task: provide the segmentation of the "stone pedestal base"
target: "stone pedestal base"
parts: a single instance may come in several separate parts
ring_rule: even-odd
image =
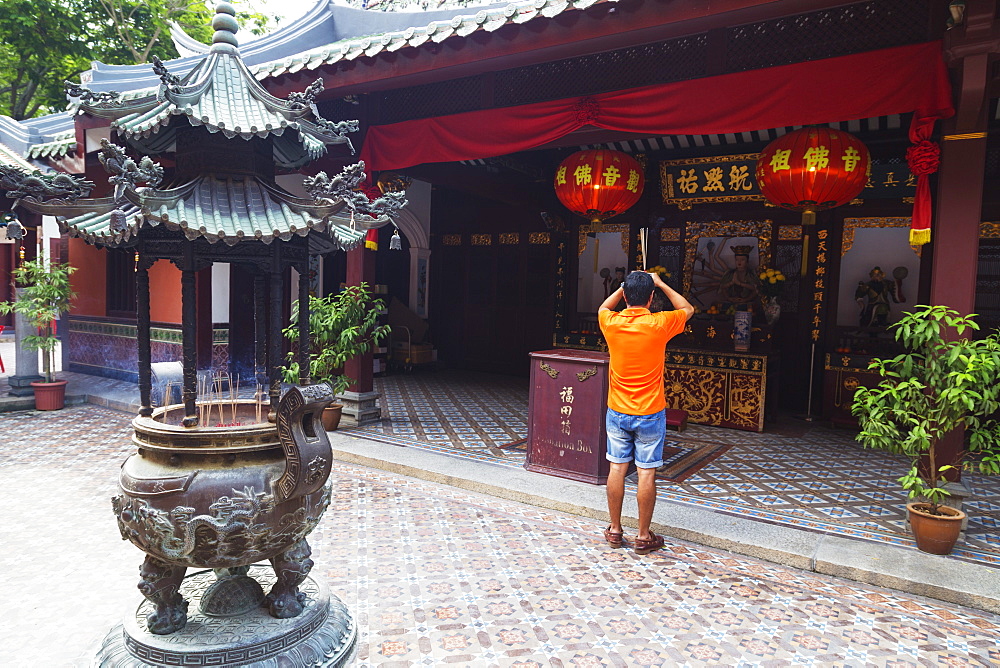
[[[8,377],[8,381],[10,388],[9,394],[12,396],[25,397],[34,395],[34,390],[30,385],[31,382],[41,382],[45,380],[43,376],[39,375],[16,375]]]
[[[309,577],[298,587],[307,597],[306,607],[299,616],[289,619],[275,619],[262,607],[235,617],[210,616],[200,612],[201,596],[217,580],[213,571],[200,571],[185,577],[180,592],[190,602],[187,625],[182,629],[166,636],[150,634],[146,627],[146,616],[153,608],[145,599],[137,608],[130,608],[123,621],[111,630],[96,649],[92,666],[102,668],[152,668],[166,666],[236,666],[250,668],[277,668],[289,666],[308,666],[337,668],[348,664],[353,657],[357,635],[356,623],[346,607],[324,584]],[[250,566],[249,575],[268,590],[275,581],[272,569],[262,565]]]
[[[342,415],[345,424],[352,426],[360,426],[378,421],[381,417],[381,411],[377,403],[380,394],[374,391],[361,393],[346,391],[335,398],[344,405]]]

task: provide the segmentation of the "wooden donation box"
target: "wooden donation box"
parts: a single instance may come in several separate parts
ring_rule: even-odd
[[[530,352],[530,380],[526,470],[597,484],[605,484],[610,467],[606,457],[605,419],[607,400],[609,357],[607,353],[569,349]]]

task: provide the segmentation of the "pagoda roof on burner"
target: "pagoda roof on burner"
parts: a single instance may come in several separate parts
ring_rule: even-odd
[[[131,95],[111,92],[96,93],[81,87],[70,88],[70,95],[79,98],[79,109],[95,116],[113,119],[110,127],[143,153],[155,155],[164,151],[173,143],[177,126],[174,118],[184,118],[191,126],[202,126],[211,133],[221,132],[228,138],[274,138],[274,159],[281,168],[294,169],[324,155],[329,145],[350,143],[345,133],[356,129],[356,122],[333,123],[319,116],[313,99],[323,88],[318,82],[302,93],[282,99],[269,94],[248,69],[239,54],[235,34],[237,26],[228,3],[219,3],[213,25],[216,29],[211,50],[197,66],[181,78],[169,73],[163,64],[154,59],[153,71],[162,79],[158,88]]]
[[[75,205],[64,202],[41,203],[25,199],[23,204],[31,210],[48,215],[56,215],[61,231],[95,244],[111,246],[127,245],[140,228],[162,226],[172,230],[181,230],[190,241],[202,236],[211,243],[222,242],[232,246],[242,239],[255,239],[269,244],[274,239],[289,240],[294,235],[303,236],[316,232],[325,232],[340,249],[349,250],[361,244],[368,228],[384,225],[389,219],[359,216],[357,223],[352,223],[343,203],[318,202],[295,197],[275,185],[252,176],[205,175],[174,189],[157,190],[146,188],[138,192],[127,190],[117,205],[113,197],[80,200]],[[115,222],[112,215],[116,208],[125,214],[123,222]]]

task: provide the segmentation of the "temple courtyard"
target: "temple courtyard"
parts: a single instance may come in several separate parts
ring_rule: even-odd
[[[666,549],[644,556],[610,548],[601,540],[603,488],[527,472],[523,468],[527,384],[518,378],[463,376],[445,370],[393,375],[379,380],[385,418],[378,424],[332,432],[334,503],[311,538],[314,571],[354,613],[358,626],[356,666],[565,666],[1000,665],[1000,617],[997,610],[996,482],[971,478],[975,518],[952,557],[932,557],[916,551],[901,519],[892,458],[860,449],[846,432],[783,420],[762,435],[694,426],[670,437],[677,456],[662,472],[655,525],[670,535]],[[105,633],[141,600],[135,587],[143,554],[120,537],[110,505],[121,463],[131,450],[129,406],[134,385],[68,373],[74,388],[70,395],[91,401],[46,414],[31,410],[0,413],[0,462],[7,490],[0,515],[0,584],[8,599],[0,614],[0,666],[85,666]]]

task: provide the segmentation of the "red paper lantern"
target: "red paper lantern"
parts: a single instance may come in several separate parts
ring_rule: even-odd
[[[602,149],[579,151],[562,161],[556,171],[554,182],[555,191],[560,201],[571,211],[587,218],[596,225],[627,210],[638,201],[643,191],[644,179],[642,166],[629,155],[622,152]]]
[[[815,212],[843,205],[859,195],[868,181],[871,163],[868,150],[862,142],[850,134],[826,127],[807,127],[787,134],[770,143],[762,152],[757,162],[756,177],[762,193],[770,202],[783,208],[803,212],[803,223],[813,223]]]

